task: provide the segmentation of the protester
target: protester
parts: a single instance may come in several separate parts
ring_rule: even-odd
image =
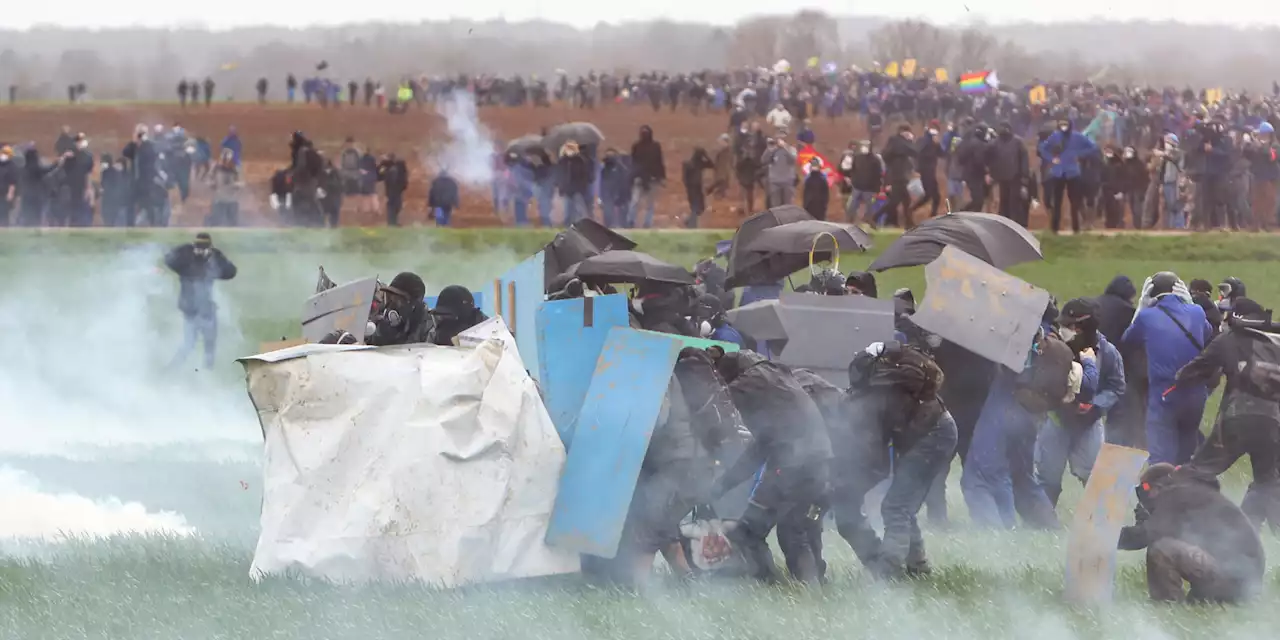
[[[918,172],[923,193],[920,197],[910,208],[912,214],[919,208],[927,203],[931,203],[930,217],[937,217],[942,196],[937,177],[939,160],[945,156],[945,152],[942,146],[938,141],[938,123],[935,119],[929,125],[924,134],[920,139],[917,147],[916,162],[916,171]]]
[[[1012,123],[1002,122],[998,127],[996,139],[990,143],[987,162],[991,180],[996,186],[1000,205],[999,214],[1027,228],[1029,222],[1023,214],[1024,210],[1022,203],[1026,198],[1025,185],[1030,175],[1030,161],[1023,138],[1014,135]]]
[[[473,296],[469,290],[459,285],[451,285],[444,288],[437,297],[436,304],[429,312],[434,322],[426,341],[441,346],[451,346],[456,336],[489,318],[477,308]],[[415,300],[422,299],[418,296]]]
[[[213,285],[216,280],[231,280],[237,275],[237,268],[219,249],[213,246],[211,236],[206,232],[201,232],[196,235],[194,242],[174,248],[164,258],[165,265],[179,276],[180,289],[178,307],[183,316],[184,334],[182,345],[169,363],[169,368],[173,369],[181,365],[195,348],[197,340],[203,340],[205,369],[214,367],[217,336],[217,308],[213,298]]]
[[[822,170],[821,160],[815,158],[809,163],[808,171],[803,184],[803,193],[802,197],[803,207],[813,218],[825,221],[830,199],[830,185],[826,175]]]
[[[1052,204],[1051,229],[1054,233],[1059,232],[1064,196],[1071,201],[1071,220],[1073,232],[1079,233],[1082,214],[1085,207],[1086,189],[1082,179],[1081,160],[1097,152],[1097,147],[1092,140],[1075,130],[1071,119],[1061,119],[1053,133],[1039,145],[1039,155],[1048,165],[1048,187],[1052,192],[1052,196],[1046,196]]]
[[[387,226],[395,227],[400,225],[399,218],[403,205],[403,195],[409,184],[409,171],[406,163],[393,153],[388,153],[378,165],[377,180],[383,183],[386,202],[386,208]]]
[[[210,187],[213,192],[212,210],[206,220],[206,226],[238,226],[239,198],[243,187],[238,166],[235,163],[233,153],[228,149],[224,149],[220,161],[210,174]]]
[[[642,225],[645,229],[652,227],[657,194],[667,178],[661,145],[654,138],[652,128],[646,125],[640,128],[638,141],[632,146],[630,155],[633,175],[632,180],[631,206],[627,226],[633,228],[640,222],[639,213],[643,209],[645,213]]]
[[[884,209],[877,218],[877,226],[887,223],[902,226],[905,230],[914,227],[911,211],[911,200],[908,185],[914,173],[917,150],[913,144],[914,136],[910,124],[899,125],[898,134],[890,138],[881,153],[885,167],[885,178],[889,186],[889,195]]]
[[[432,182],[429,189],[427,207],[433,213],[437,226],[446,227],[450,225],[452,214],[460,205],[460,189],[458,183],[446,169],[442,169]]]
[[[784,136],[779,133],[779,137],[766,139],[766,149],[759,162],[766,172],[766,207],[770,208],[794,203],[794,190],[795,192],[797,151],[787,143]]]
[[[695,147],[689,160],[685,161],[682,166],[682,176],[690,212],[684,223],[687,228],[698,228],[698,218],[706,211],[706,206],[703,176],[705,171],[715,169],[715,165],[703,147]]]
[[[389,346],[432,342],[430,334],[435,331],[435,325],[424,300],[426,289],[422,279],[412,272],[401,272],[394,277],[389,285],[380,287],[376,293],[374,309],[370,319],[373,329],[365,337],[365,344],[373,346]],[[448,346],[452,341],[445,341]]]

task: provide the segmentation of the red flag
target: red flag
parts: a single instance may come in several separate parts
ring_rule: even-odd
[[[810,171],[810,162],[816,158],[819,162],[821,170],[827,179],[829,186],[833,187],[839,182],[840,177],[834,166],[821,154],[816,151],[811,144],[806,144],[797,151],[797,161],[803,173],[806,177]]]

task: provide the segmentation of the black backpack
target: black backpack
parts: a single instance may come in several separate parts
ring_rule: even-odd
[[[1041,338],[1040,352],[1031,364],[1028,371],[1024,372],[1023,380],[1018,386],[1015,395],[1019,403],[1026,409],[1034,413],[1042,413],[1060,407],[1070,388],[1070,375],[1075,352],[1060,338],[1052,333]]]
[[[931,399],[937,395],[944,381],[944,375],[942,371],[928,354],[914,346],[903,345],[898,353],[891,358],[879,358],[868,382],[870,386],[896,387],[914,399],[921,401]]]
[[[1273,401],[1280,401],[1280,336],[1258,330],[1246,329],[1251,335],[1251,348],[1247,362],[1241,372],[1244,386],[1251,395]]]

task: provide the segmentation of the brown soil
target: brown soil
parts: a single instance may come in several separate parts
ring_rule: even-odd
[[[429,150],[447,141],[443,119],[428,108],[399,115],[364,107],[329,109],[300,105],[216,104],[212,108],[151,105],[87,106],[24,106],[0,108],[0,141],[36,141],[43,153],[49,153],[62,124],[89,135],[93,153],[119,153],[138,122],[169,125],[180,123],[191,136],[204,135],[216,147],[231,125],[236,126],[243,142],[246,177],[261,207],[242,206],[242,223],[265,226],[275,224],[274,214],[265,205],[266,184],[272,172],[287,161],[287,141],[292,131],[303,130],[322,149],[335,156],[347,135],[379,154],[389,150],[411,160],[411,183],[401,218],[402,224],[428,224],[425,199],[429,175],[419,158],[429,156]],[[656,226],[674,227],[687,208],[679,167],[697,145],[711,149],[728,124],[726,113],[693,115],[686,110],[654,112],[649,106],[610,106],[595,110],[576,110],[561,106],[544,109],[483,108],[479,116],[496,139],[503,141],[563,122],[583,120],[595,123],[607,137],[605,145],[628,150],[640,125],[649,124],[663,145],[669,181],[659,200]],[[848,118],[834,121],[819,117],[812,122],[819,151],[833,161],[848,141],[867,136],[859,120]],[[456,226],[497,226],[504,223],[493,213],[488,188],[464,188],[463,205],[454,217]],[[711,199],[703,227],[735,228],[743,215],[736,183],[724,200]],[[194,186],[191,200],[174,214],[174,225],[199,225],[208,209],[208,195],[201,186]],[[350,197],[344,204],[342,223],[348,225],[379,225],[386,220],[381,212],[359,211]],[[1043,212],[1033,212],[1033,226],[1044,226]],[[831,212],[839,216],[837,198],[832,197]],[[762,206],[763,194],[757,193],[757,206]]]

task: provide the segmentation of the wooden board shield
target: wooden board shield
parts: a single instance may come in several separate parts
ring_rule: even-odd
[[[559,549],[606,558],[615,557],[642,463],[661,410],[681,344],[672,336],[614,327],[605,340],[573,434],[573,446],[568,455],[546,537],[547,544]]]
[[[1103,443],[1081,500],[1075,508],[1068,544],[1065,577],[1065,599],[1075,604],[1102,604],[1112,600],[1116,571],[1117,546],[1121,529],[1131,516],[1136,498],[1134,490],[1148,456],[1147,451]]]

